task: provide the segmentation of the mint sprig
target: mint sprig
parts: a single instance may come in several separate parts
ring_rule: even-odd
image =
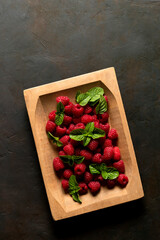
[[[102,164],[91,164],[89,165],[89,169],[92,175],[93,174],[101,174],[104,179],[108,179],[112,180],[117,178],[119,175],[119,173],[117,169],[113,167],[107,167],[105,163],[100,163]]]
[[[58,147],[62,147],[63,145],[63,144],[59,139],[59,137],[57,137],[53,136],[50,132],[47,133],[49,140],[50,138],[53,142],[54,144],[55,142]]]
[[[78,191],[81,189],[78,184],[76,179],[75,175],[71,175],[71,177],[69,179],[69,194],[72,196],[73,200],[79,203],[82,203],[79,197],[79,195]]]
[[[97,105],[95,109],[97,115],[98,114],[102,114],[107,111],[107,103],[104,97],[105,96],[100,96],[99,103]]]
[[[63,162],[68,164],[69,166],[73,166],[74,163],[79,164],[83,162],[84,158],[83,156],[79,156],[71,155],[73,156],[69,155],[61,155],[59,156]]]
[[[57,126],[58,124],[58,126],[62,124],[63,123],[64,115],[64,104],[63,106],[62,102],[59,102],[57,105],[57,110],[55,118],[55,122]]]
[[[83,141],[83,146],[87,146],[91,140],[92,139],[96,139],[102,137],[106,136],[105,135],[105,131],[101,129],[97,128],[94,127],[94,122],[91,122],[86,125],[85,129],[76,129],[72,131],[71,132],[69,136],[70,136],[70,138],[76,141]]]

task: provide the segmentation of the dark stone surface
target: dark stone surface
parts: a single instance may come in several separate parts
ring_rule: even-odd
[[[160,235],[160,224],[159,220],[160,206],[160,163],[159,159],[160,153],[159,137],[160,133],[159,121],[160,117],[160,46],[160,1],[138,0],[133,1],[99,0],[32,0],[0,0],[0,87],[1,93],[0,110],[1,139],[0,144],[0,239],[5,240],[75,239],[98,239],[129,240],[139,239],[144,240],[149,239],[156,240]],[[57,222],[53,221],[50,212],[33,139],[23,97],[23,89],[81,74],[105,68],[111,66],[115,67],[133,141],[146,198],[140,200]]]

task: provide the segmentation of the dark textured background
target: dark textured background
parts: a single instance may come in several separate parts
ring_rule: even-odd
[[[0,236],[0,240],[29,240],[72,239],[76,240],[83,239],[144,240],[149,239],[156,240],[160,233],[159,215],[160,211],[160,194],[159,190],[160,176],[160,146],[159,142],[160,130],[159,124],[160,118],[160,12],[160,1],[139,0],[135,1],[117,0],[18,0],[0,0],[0,88],[1,92],[0,113],[1,134],[0,149]],[[73,76],[105,68],[111,66],[115,67],[137,158],[145,194],[145,198],[129,203],[65,220],[54,222],[51,216],[32,135],[23,97],[23,89],[32,87]]]

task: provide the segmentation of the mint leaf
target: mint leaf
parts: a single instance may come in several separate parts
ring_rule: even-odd
[[[76,191],[76,193],[73,193],[72,196],[73,200],[79,203],[82,203],[79,197],[79,195]]]
[[[105,135],[105,131],[101,129],[98,128],[94,128],[94,131],[92,133],[92,138],[95,139],[102,137],[106,136]]]
[[[92,101],[92,103],[100,99],[100,95],[97,95],[93,96],[90,100],[90,104]]]
[[[83,140],[83,146],[87,146],[91,140],[91,137],[89,137],[85,136]]]
[[[94,126],[94,122],[91,122],[87,124],[84,131],[85,133],[89,134],[93,132],[95,128]]]
[[[104,97],[105,96],[100,96],[100,99],[98,104],[95,109],[96,110],[96,114],[102,114],[107,111],[107,103]]]
[[[88,92],[91,97],[94,97],[96,95],[103,95],[104,93],[104,92],[103,88],[99,87],[94,87],[89,90],[88,91]]]
[[[89,165],[89,169],[91,173],[92,174],[100,174],[100,165],[98,164],[91,164]]]
[[[79,94],[77,98],[77,102],[82,106],[84,106],[88,103],[91,98],[91,96],[87,93],[83,93]]]
[[[67,155],[61,155],[59,156],[63,162],[68,164],[69,166],[73,166],[74,162],[73,158],[71,157],[73,156]]]
[[[73,155],[72,158],[74,162],[78,164],[82,163],[85,157],[81,156],[77,156]]]
[[[103,170],[102,172],[101,170],[101,174],[103,178],[104,179],[108,179],[108,173],[107,172]]]
[[[63,113],[64,111],[64,104],[63,106],[62,102],[59,102],[57,105],[57,113]]]
[[[92,175],[93,174],[98,174],[102,173],[101,174],[104,179],[108,179],[112,180],[117,178],[119,175],[119,173],[117,169],[113,167],[107,167],[105,163],[101,163],[100,165],[98,164],[91,164],[89,165],[89,169]]]
[[[56,125],[58,125],[58,126],[62,124],[63,122],[64,117],[64,113],[56,113],[55,120]]]
[[[48,134],[48,138],[52,140],[54,144],[55,142],[58,147],[62,147],[63,145],[63,144],[60,140],[59,142],[59,137],[57,137],[53,136],[50,132],[46,133]]]
[[[77,102],[77,100],[78,96],[82,93],[80,92],[82,91],[78,90],[75,97],[75,101]]]
[[[107,167],[107,170],[106,171],[108,175],[107,179],[108,179],[112,180],[117,178],[119,175],[119,173],[117,169],[113,167]]]
[[[96,105],[99,101],[99,99],[93,102],[89,101],[89,105],[92,106]]]
[[[74,201],[81,203],[81,199],[80,201],[78,192],[80,189],[80,188],[77,182],[75,175],[71,175],[71,177],[69,179],[69,193],[72,197]]]
[[[70,135],[69,135],[71,139],[78,141],[82,141],[84,138],[84,129],[76,129],[72,131],[71,131]]]

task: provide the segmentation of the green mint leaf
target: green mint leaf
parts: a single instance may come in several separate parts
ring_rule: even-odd
[[[83,136],[84,132],[84,129],[76,129],[72,131],[71,131],[70,135],[69,135],[71,139],[78,141],[82,141],[84,138],[84,134]]]
[[[48,134],[48,138],[52,140],[54,144],[55,142],[58,147],[62,147],[63,145],[63,144],[60,140],[59,142],[59,137],[57,137],[53,136],[50,132],[46,133]]]
[[[75,101],[77,102],[77,100],[78,96],[82,93],[80,92],[82,91],[78,90],[75,97]]]
[[[56,113],[55,122],[57,126],[58,124],[58,126],[62,124],[63,122],[64,117],[64,113]]]
[[[106,171],[108,175],[107,179],[108,179],[112,180],[117,178],[119,175],[119,173],[117,169],[113,167],[107,167],[107,170]]]
[[[98,104],[95,109],[96,110],[96,114],[102,114],[107,111],[107,103],[104,97],[105,96],[100,96],[100,99]]]
[[[89,105],[91,106],[95,106],[99,101],[99,99],[93,102],[90,102],[89,100]]]
[[[57,105],[57,113],[64,113],[64,104],[63,106],[62,102],[59,102]]]
[[[88,89],[88,94],[92,97],[94,97],[96,95],[103,95],[104,93],[104,92],[103,88],[99,87],[95,87],[91,88],[89,91]]]
[[[89,134],[93,132],[95,128],[94,126],[94,122],[91,122],[87,124],[84,131],[85,133]]]
[[[82,106],[84,106],[88,103],[91,98],[91,96],[87,93],[83,93],[79,94],[77,98],[77,102]]]
[[[73,155],[72,158],[73,159],[75,163],[79,164],[83,162],[84,158],[83,156],[77,156]]]
[[[106,136],[105,135],[105,131],[101,129],[98,128],[94,128],[94,131],[92,133],[92,138],[95,139],[102,137]]]
[[[91,173],[92,174],[100,174],[100,168],[99,164],[91,164],[89,165],[89,169]]]
[[[100,99],[100,95],[97,95],[93,96],[90,100],[90,104],[92,101],[92,103]]]
[[[101,163],[100,166],[100,171],[106,171],[107,169],[107,167],[105,163]]]
[[[76,191],[76,193],[74,193],[71,195],[74,201],[80,203],[82,203],[79,197],[79,195]]]
[[[79,203],[81,203],[81,199],[80,201],[78,192],[80,189],[80,188],[77,182],[75,175],[71,175],[71,177],[69,179],[69,194],[72,196],[73,200]]]
[[[63,162],[68,164],[69,166],[73,166],[74,162],[73,158],[71,157],[73,156],[67,155],[61,155],[59,156]]]
[[[87,146],[91,140],[91,137],[89,137],[85,136],[83,140],[83,146]]]
[[[107,172],[103,170],[102,172],[101,170],[101,174],[103,178],[104,179],[108,179],[108,173]]]

